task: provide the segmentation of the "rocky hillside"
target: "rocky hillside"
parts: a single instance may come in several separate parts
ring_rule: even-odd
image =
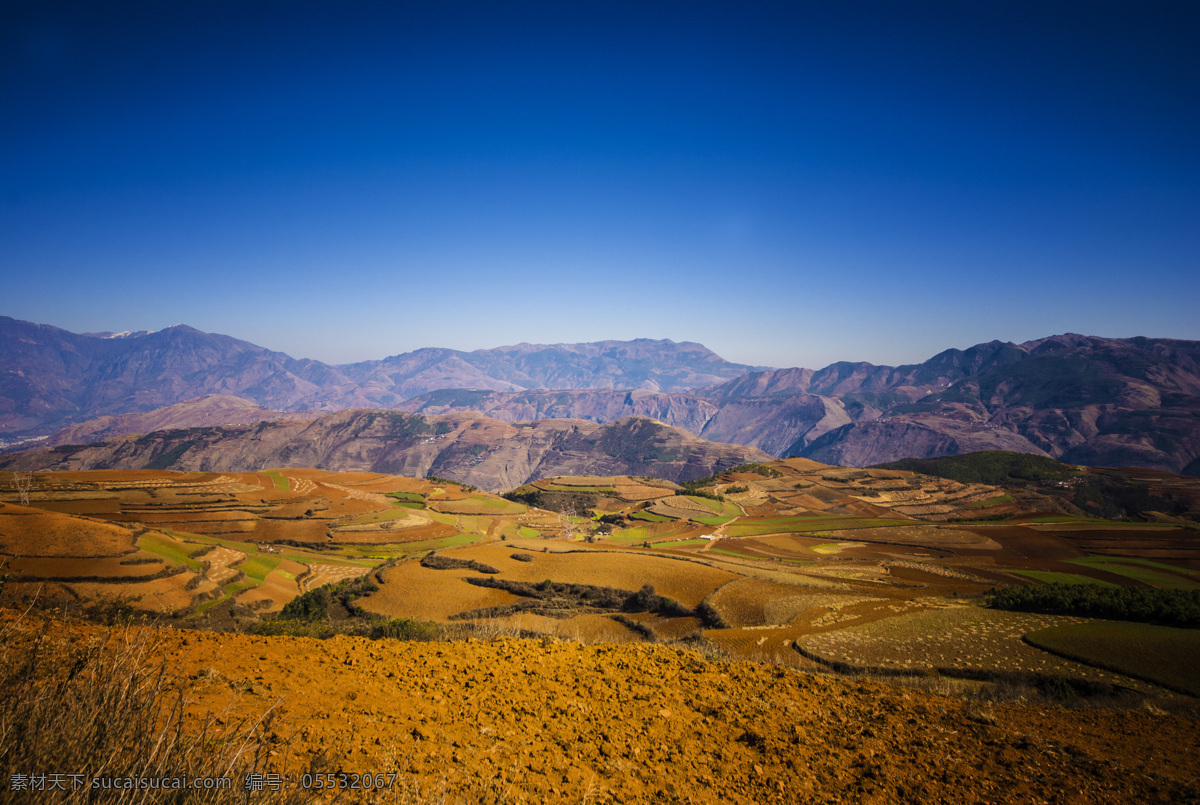
[[[885,403],[876,416],[846,425],[809,444],[794,444],[789,451],[824,462],[865,464],[991,449],[1038,453],[1081,465],[1134,466],[1196,474],[1200,447],[1200,342],[1159,339],[1109,339],[1065,334],[994,351],[998,359],[970,365],[966,375],[937,389],[912,402]],[[841,400],[862,399],[863,391],[849,391]]]
[[[1080,464],[1148,467],[1175,472],[1200,473],[1200,343],[1165,339],[1114,339],[1066,335],[1019,344],[992,342],[965,350],[949,349],[921,364],[891,367],[860,363],[837,363],[818,371],[797,368],[750,372],[737,379],[687,394],[662,395],[642,392],[640,397],[603,392],[515,394],[442,391],[409,402],[414,411],[477,410],[501,419],[521,419],[536,411],[539,416],[576,416],[603,422],[620,415],[646,414],[710,440],[750,445],[777,456],[801,455],[826,463],[862,466],[888,461],[989,450],[1007,450],[1052,456]]]
[[[557,418],[582,419],[603,423],[629,416],[645,416],[701,436],[705,427],[719,410],[713,403],[697,397],[678,393],[658,393],[643,389],[626,391],[532,390],[517,392],[502,392],[468,389],[444,389],[423,394],[398,406],[398,410],[429,414],[441,414],[459,411],[474,411],[495,419],[512,422]]]
[[[555,419],[513,424],[464,413],[439,417],[388,411],[356,409],[329,414],[313,420],[277,420],[248,425],[166,430],[87,445],[69,445],[0,456],[0,468],[13,470],[162,469],[213,471],[249,471],[272,467],[310,467],[332,470],[368,470],[412,477],[444,476],[491,491],[510,489],[537,478],[556,475],[651,475],[677,482],[702,477],[734,465],[770,459],[769,455],[750,447],[709,442],[646,418],[632,417],[603,425],[580,420]]]
[[[101,417],[68,427],[58,432],[44,442],[45,446],[53,447],[62,445],[91,443],[133,434],[143,434],[155,431],[221,425],[248,424],[277,419],[311,419],[316,415],[311,412],[297,412],[289,413],[263,408],[250,401],[230,395],[209,395],[147,412]]]

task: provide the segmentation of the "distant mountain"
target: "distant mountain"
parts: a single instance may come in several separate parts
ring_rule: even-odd
[[[1019,344],[994,341],[963,350],[949,349],[922,363],[895,367],[842,362],[817,371],[796,368],[757,371],[686,394],[660,395],[645,393],[637,399],[596,392],[511,394],[441,391],[413,400],[414,409],[441,413],[469,408],[510,420],[530,416],[581,416],[603,422],[617,414],[642,413],[684,428],[706,439],[754,446],[776,456],[799,455],[830,464],[862,466],[906,458],[922,458],[987,450],[1024,452],[1081,464],[1143,467],[1200,475],[1200,342],[1147,338],[1113,339],[1067,334]]]
[[[235,395],[261,408],[284,412],[390,408],[425,414],[475,412],[506,422],[562,418],[605,423],[631,416],[645,416],[711,441],[749,445],[776,456],[799,455],[830,464],[859,465],[985,450],[1026,452],[1091,465],[1135,466],[1200,475],[1200,342],[1149,338],[1112,339],[1066,333],[1021,344],[996,341],[944,351],[922,363],[892,367],[842,361],[820,369],[765,369],[729,363],[697,343],[644,339],[583,344],[520,345],[468,352],[431,348],[341,367],[297,359],[226,336],[209,334],[181,325],[157,332],[83,335],[0,316],[0,447],[99,417],[150,411],[208,395]],[[72,431],[53,442],[94,439],[114,432],[107,421]],[[164,418],[165,423],[196,425],[212,423],[177,410]]]
[[[1200,342],[1149,338],[1112,339],[1066,334],[1015,345],[987,345],[991,354],[981,361],[951,361],[945,352],[926,363],[941,363],[941,387],[912,402],[880,403],[880,415],[840,427],[807,444],[794,444],[789,451],[820,461],[861,465],[993,449],[1035,453],[1082,465],[1137,466],[1176,472],[1194,472],[1200,452]],[[928,382],[931,375],[909,370],[905,375]],[[862,392],[849,391],[841,399],[845,401]]]
[[[147,412],[118,415],[98,418],[65,428],[43,442],[44,446],[52,447],[62,445],[91,443],[133,434],[143,434],[155,431],[209,426],[247,424],[280,419],[311,419],[315,415],[310,412],[287,413],[263,408],[250,401],[238,397],[225,395],[209,395]]]
[[[590,344],[520,345],[468,352],[445,349],[424,349],[380,360],[340,366],[287,356],[225,335],[208,334],[182,324],[156,332],[76,334],[55,327],[0,317],[0,441],[14,442],[24,438],[46,436],[66,426],[102,416],[143,412],[212,394],[239,396],[263,407],[281,411],[326,411],[362,407],[393,407],[414,396],[439,389],[464,387],[505,391],[545,388],[578,389],[643,389],[672,392],[735,378],[754,368],[728,362],[698,344],[665,340],[604,341]]]
[[[334,470],[364,470],[419,477],[434,475],[468,483],[490,491],[509,489],[539,478],[558,475],[650,475],[678,482],[702,477],[742,463],[770,460],[769,455],[750,447],[709,442],[646,418],[632,417],[603,425],[579,420],[556,419],[513,424],[466,413],[440,417],[389,411],[359,409],[339,412],[306,421],[269,421],[253,425],[165,430],[86,445],[64,446],[0,455],[0,470],[165,469],[208,471],[250,471],[273,467],[311,467]]]
[[[444,349],[424,349],[392,357],[339,367],[345,374],[380,399],[392,394],[397,402],[440,389],[476,389],[496,391],[515,391],[533,389],[574,390],[624,390],[643,389],[668,393],[694,389],[737,377],[756,368],[728,362],[698,343],[665,340],[637,339],[630,341],[605,341],[592,343],[543,345],[527,344],[466,352]]]
[[[205,333],[182,324],[156,332],[113,337],[74,334],[58,328],[0,317],[0,438],[47,434],[68,424],[97,417],[151,410],[211,394],[239,395],[267,408],[279,410],[330,410],[371,404],[354,383],[334,368],[316,361],[298,360],[228,336]]]

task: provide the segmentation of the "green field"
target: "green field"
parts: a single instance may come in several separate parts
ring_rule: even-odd
[[[1144,582],[1162,589],[1200,589],[1200,573],[1146,560],[1132,559],[1118,559],[1106,557],[1087,557],[1079,559],[1067,560],[1071,563],[1091,567]],[[1191,578],[1155,571],[1156,568],[1188,574]]]
[[[721,554],[746,559],[761,559],[762,557],[737,552],[732,550],[721,548],[711,548],[708,552],[716,554]]]
[[[697,539],[684,539],[672,541],[654,543],[655,548],[663,547],[670,548],[692,547],[705,544],[709,540]]]
[[[160,556],[166,559],[174,565],[183,565],[193,570],[200,570],[202,562],[191,557],[188,551],[161,539],[151,533],[147,533],[138,538],[137,545],[142,549]]]
[[[518,527],[518,532],[520,537],[528,539],[539,538],[541,535],[540,531],[524,525]]]
[[[463,533],[437,539],[406,543],[401,546],[405,552],[410,553],[423,552],[431,550],[440,550],[445,548],[458,547],[471,544],[483,538],[481,534]]]
[[[1081,517],[1070,515],[1045,515],[1033,517],[1014,517],[1011,522],[1016,522],[1034,524],[1071,524],[1100,526],[1105,528],[1134,529],[1146,528],[1159,529],[1167,529],[1181,527],[1175,524],[1153,523],[1143,523],[1127,521],[1116,522],[1098,518]]]
[[[271,555],[303,564],[308,564],[313,562],[358,567],[373,567],[383,560],[378,557],[381,552],[389,552],[388,558],[392,555],[402,555],[404,551],[395,545],[365,546],[347,546],[337,551],[330,551],[298,553],[294,546],[289,546],[289,552]],[[254,543],[225,539],[212,536],[187,533],[178,533],[169,529],[161,529],[165,534],[180,540],[199,544],[221,546],[256,557],[264,555],[258,545]],[[151,551],[169,558],[179,555],[180,551],[172,545],[154,541],[155,545],[171,553],[170,555],[156,551],[150,547],[146,548]],[[201,565],[200,561],[187,557],[183,562],[193,569],[199,569]],[[377,561],[366,561],[354,558],[355,555],[361,556],[368,555]],[[139,539],[152,538],[152,535],[146,535]]]
[[[1113,587],[1120,586],[1109,582],[1082,575],[1045,571],[1009,570],[1008,572],[1045,583],[1082,584],[1090,584]]]
[[[620,529],[615,530],[609,540],[616,542],[642,542],[648,539],[648,529],[642,525],[636,527]]]
[[[401,519],[409,517],[409,509],[401,506],[396,507],[362,515],[349,521],[348,525],[362,525],[371,524]]]
[[[385,495],[394,499],[399,502],[411,502],[422,503],[426,499],[422,494],[414,492],[390,492]]]
[[[889,518],[825,517],[814,518],[809,517],[796,517],[747,523],[739,522],[727,526],[726,534],[731,537],[758,536],[776,533],[808,532],[821,530],[848,529],[899,526],[910,526],[914,524],[914,520],[901,520]]]
[[[273,555],[248,556],[237,568],[245,574],[248,578],[253,579],[260,583],[264,581],[269,573],[275,569],[281,561],[280,557]]]
[[[1086,663],[1144,679],[1200,696],[1200,664],[1195,659],[1200,656],[1200,630],[1121,622],[1093,622],[1061,626],[1032,632],[1024,638],[1032,645],[1065,655]]]
[[[982,508],[1003,503],[1012,502],[1014,499],[1011,495],[1006,494],[995,497],[969,504],[968,504],[970,508]]]
[[[281,491],[290,491],[290,480],[277,471],[271,471],[263,473],[272,480],[275,489]]]

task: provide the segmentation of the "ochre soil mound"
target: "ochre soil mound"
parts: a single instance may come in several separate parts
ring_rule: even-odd
[[[586,646],[575,643],[504,639],[493,642],[409,643],[338,637],[325,641],[163,630],[161,648],[172,667],[192,682],[193,711],[253,715],[278,702],[285,722],[275,728],[301,760],[325,750],[330,768],[359,773],[399,772],[398,786],[422,802],[736,802],[973,803],[977,802],[1172,803],[1200,801],[1196,754],[1200,733],[1194,720],[1160,712],[1050,709],[1014,706],[992,708],[874,683],[860,683],[748,662],[708,662],[691,652],[647,644]]]

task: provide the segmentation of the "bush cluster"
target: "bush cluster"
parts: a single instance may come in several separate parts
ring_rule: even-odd
[[[652,585],[647,584],[638,591],[633,592],[607,587],[569,583],[557,583],[547,579],[535,584],[524,582],[484,577],[467,577],[465,581],[477,586],[500,589],[525,598],[537,599],[543,606],[554,602],[555,608],[584,607],[629,612],[654,612],[668,617],[691,616],[693,612],[672,599],[656,594]]]
[[[1066,584],[1057,583],[1014,587],[989,592],[987,602],[993,608],[1019,611],[1069,615],[1150,623],[1168,626],[1200,628],[1200,590],[1165,590],[1131,586],[1113,587],[1095,584]]]
[[[433,569],[467,569],[486,574],[496,574],[500,572],[497,568],[474,560],[467,560],[439,555],[433,551],[423,557],[420,563],[422,567]]]

